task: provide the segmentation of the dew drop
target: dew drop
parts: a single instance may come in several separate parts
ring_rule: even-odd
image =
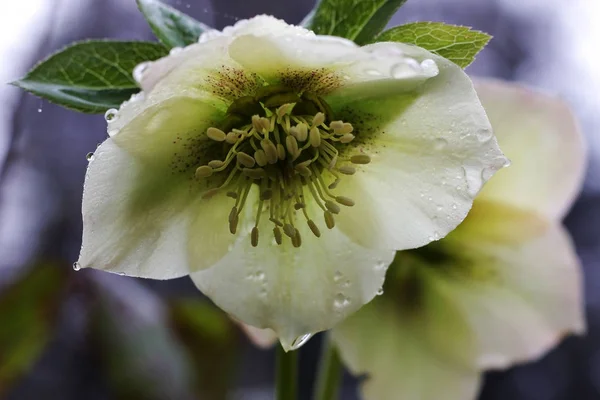
[[[377,262],[375,266],[375,270],[377,270],[377,271],[385,269],[387,267],[387,263],[381,260]]]
[[[87,152],[86,159],[89,163],[90,162],[94,160],[94,154],[93,152],[89,152],[88,154]]]
[[[420,67],[421,67],[425,75],[431,77],[438,75],[439,71],[439,69],[437,65],[434,60],[430,59],[425,59],[420,63]]]
[[[453,203],[451,207],[452,207],[453,210],[457,210],[458,207],[457,204]]]
[[[78,262],[74,262],[76,263],[73,263],[73,268],[75,271],[79,271],[81,268],[80,264]]]
[[[350,287],[351,283],[350,280],[347,280],[341,285],[345,288]]]
[[[463,170],[467,185],[468,193],[474,198],[481,189],[483,185],[482,172],[479,168],[473,167],[463,167]]]
[[[403,63],[394,64],[391,68],[390,73],[393,78],[397,79],[401,79],[413,77],[418,71],[419,64],[415,60],[411,59],[406,59]]]
[[[309,333],[310,334],[305,334],[298,337],[293,341],[291,345],[290,350],[296,350],[303,346],[305,344],[312,338],[313,334]]]
[[[446,139],[442,138],[436,138],[434,141],[434,148],[435,150],[440,151],[446,148],[448,144],[448,142]]]
[[[258,271],[256,274],[256,279],[259,281],[264,281],[265,277],[265,273],[261,271]]]
[[[107,123],[108,122],[115,121],[118,117],[118,110],[113,108],[110,108],[112,109],[107,110],[104,116]]]
[[[343,277],[343,274],[338,270],[337,269],[334,275],[334,280],[335,282],[339,282]]]
[[[137,83],[141,83],[143,76],[144,73],[147,69],[150,66],[151,62],[145,62],[138,64],[134,69],[132,74],[134,79]]]
[[[372,76],[379,76],[383,75],[380,71],[373,69],[367,69],[363,72],[365,72],[365,74]]]
[[[492,138],[493,134],[492,130],[488,129],[480,129],[476,132],[476,136],[479,141],[483,143],[488,141]]]
[[[382,286],[376,293],[379,297],[380,296],[384,294],[384,290]]]
[[[346,307],[350,304],[350,300],[342,293],[337,293],[334,299],[334,307],[338,309],[341,309]]]

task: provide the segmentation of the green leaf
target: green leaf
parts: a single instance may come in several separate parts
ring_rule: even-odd
[[[60,268],[56,265],[44,264],[34,268],[15,283],[2,291],[0,298],[0,398],[3,389],[6,389],[19,378],[30,370],[32,364],[38,359],[52,335],[58,317],[58,313],[63,297],[67,281],[66,268]]]
[[[452,61],[464,69],[473,62],[476,56],[488,43],[492,37],[485,33],[467,27],[451,25],[437,22],[417,22],[396,27],[388,30],[380,34],[373,42],[380,42],[387,41],[413,44],[428,50],[433,53],[439,55]]]
[[[320,0],[313,11],[304,20],[304,26],[318,34],[339,36],[352,40],[361,45],[368,43],[383,30],[396,11],[404,4],[407,0]]]
[[[165,45],[170,48],[177,47],[183,47],[197,42],[200,34],[212,28],[179,11],[156,0],[137,0],[138,7],[144,15],[156,37]]]
[[[168,54],[168,50],[158,43],[144,42],[122,42],[94,40],[76,43],[52,55],[37,65],[24,77],[12,83],[33,94],[70,109],[90,113],[101,113],[111,108],[118,108],[122,102],[129,99],[132,94],[140,91],[132,75],[134,68],[140,63],[157,59]]]

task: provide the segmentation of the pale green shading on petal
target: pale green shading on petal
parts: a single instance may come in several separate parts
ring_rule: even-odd
[[[186,275],[195,270],[210,266],[207,262],[219,259],[227,252],[229,244],[236,238],[226,228],[225,224],[205,227],[203,240],[219,244],[204,248],[205,256],[190,264],[188,256],[188,240],[190,227],[194,218],[203,218],[207,221],[217,215],[227,215],[229,210],[223,208],[227,203],[222,194],[206,201],[201,198],[202,187],[196,186],[187,174],[173,174],[169,165],[145,163],[118,146],[109,137],[94,153],[87,171],[83,197],[83,242],[77,266],[83,268],[91,267],[125,275],[159,279],[170,279]]]
[[[273,226],[264,215],[260,220],[258,247],[251,247],[250,234],[253,219],[246,217],[238,229],[243,232],[225,257],[211,268],[190,275],[201,291],[219,306],[238,320],[259,328],[269,328],[276,332],[283,346],[288,350],[292,349],[297,338],[329,329],[372,299],[383,284],[385,272],[394,255],[394,251],[369,249],[356,245],[337,229],[328,230],[322,220],[315,218],[315,223],[320,227],[321,237],[316,239],[305,221],[298,219],[296,228],[300,231],[302,242],[301,248],[294,248],[287,237],[279,247],[273,237]],[[322,215],[312,203],[309,208],[309,215]]]
[[[392,289],[389,282],[395,276],[394,265],[387,280],[385,293],[334,328],[332,337],[346,366],[354,375],[363,375],[365,380],[360,386],[361,398],[368,400],[468,400],[475,399],[479,386],[479,372],[475,367],[455,362],[448,354],[457,354],[467,360],[473,356],[467,328],[449,299],[442,296],[435,290],[435,286],[424,271],[412,271],[412,276],[403,288]],[[446,355],[443,350],[451,351]]]
[[[354,240],[367,247],[405,249],[418,247],[443,237],[451,231],[466,217],[474,198],[488,179],[506,164],[506,159],[499,148],[488,120],[468,77],[457,65],[415,46],[399,45],[406,55],[421,63],[428,60],[439,68],[439,74],[427,80],[416,88],[398,89],[397,93],[381,98],[364,99],[353,103],[346,99],[341,106],[333,102],[334,109],[343,120],[355,121],[356,137],[353,151],[343,156],[365,153],[372,159],[368,165],[360,166],[358,172],[349,179],[342,179],[337,191],[357,201],[351,212],[341,213],[338,219],[340,228]]]
[[[479,350],[478,364],[479,368],[504,368],[514,363],[536,359],[542,355],[570,333],[581,333],[586,329],[583,313],[582,281],[580,264],[567,233],[560,225],[532,213],[524,212],[507,205],[476,200],[473,210],[463,224],[440,243],[447,250],[451,257],[461,263],[462,267],[445,276],[441,275],[440,288],[447,296],[452,297],[475,333]]]
[[[504,202],[522,208],[541,213],[552,219],[561,219],[570,207],[582,185],[586,162],[586,155],[584,139],[573,114],[565,103],[556,97],[514,84],[490,80],[476,80],[476,89],[490,119],[500,145],[512,162],[511,167],[501,171],[481,193],[480,198]]]

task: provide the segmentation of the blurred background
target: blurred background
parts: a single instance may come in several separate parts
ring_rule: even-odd
[[[80,115],[50,104],[4,84],[20,77],[36,62],[72,41],[93,38],[152,40],[151,32],[132,0],[4,0],[0,17],[0,238],[0,400],[187,399],[271,399],[274,358],[272,351],[259,351],[250,345],[236,326],[202,297],[188,279],[163,282],[138,280],[90,271],[73,272],[71,264],[77,258],[81,236],[80,205],[87,154],[107,137],[103,116]],[[566,221],[585,268],[586,300],[589,334],[582,338],[569,338],[539,362],[487,374],[481,400],[525,400],[600,399],[600,128],[600,1],[588,0],[409,0],[390,25],[411,21],[428,20],[471,26],[492,34],[495,38],[468,70],[473,76],[490,76],[527,83],[559,95],[572,105],[590,144],[590,161],[584,190]],[[297,24],[312,7],[314,0],[192,0],[166,2],[217,29],[260,13],[271,14]],[[302,399],[309,398],[320,346],[319,336],[304,346],[301,358]],[[345,377],[343,399],[356,399],[356,380]]]

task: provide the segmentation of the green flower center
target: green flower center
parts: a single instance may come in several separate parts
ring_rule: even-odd
[[[338,149],[351,143],[355,137],[351,123],[333,119],[333,111],[321,97],[309,92],[299,94],[282,85],[271,85],[261,88],[255,96],[242,97],[232,103],[221,126],[208,128],[206,134],[209,139],[223,143],[225,159],[216,159],[196,168],[196,178],[203,179],[219,174],[223,174],[222,184],[207,191],[203,196],[208,198],[220,191],[225,191],[234,201],[229,217],[229,229],[232,234],[236,233],[240,215],[253,185],[258,185],[260,193],[254,226],[251,233],[251,244],[257,247],[259,239],[259,222],[268,209],[269,219],[273,224],[273,234],[277,244],[282,244],[284,234],[289,237],[294,247],[301,247],[302,239],[296,225],[296,212],[300,213],[314,235],[320,238],[321,232],[306,208],[307,195],[322,209],[325,225],[331,230],[335,225],[334,215],[340,213],[341,205],[349,207],[355,205],[352,199],[332,193],[341,180],[342,175],[353,175],[356,171],[352,164],[367,164],[371,161],[369,155],[359,154],[345,158],[341,157]],[[326,180],[333,183],[327,184],[324,173],[332,175]]]

